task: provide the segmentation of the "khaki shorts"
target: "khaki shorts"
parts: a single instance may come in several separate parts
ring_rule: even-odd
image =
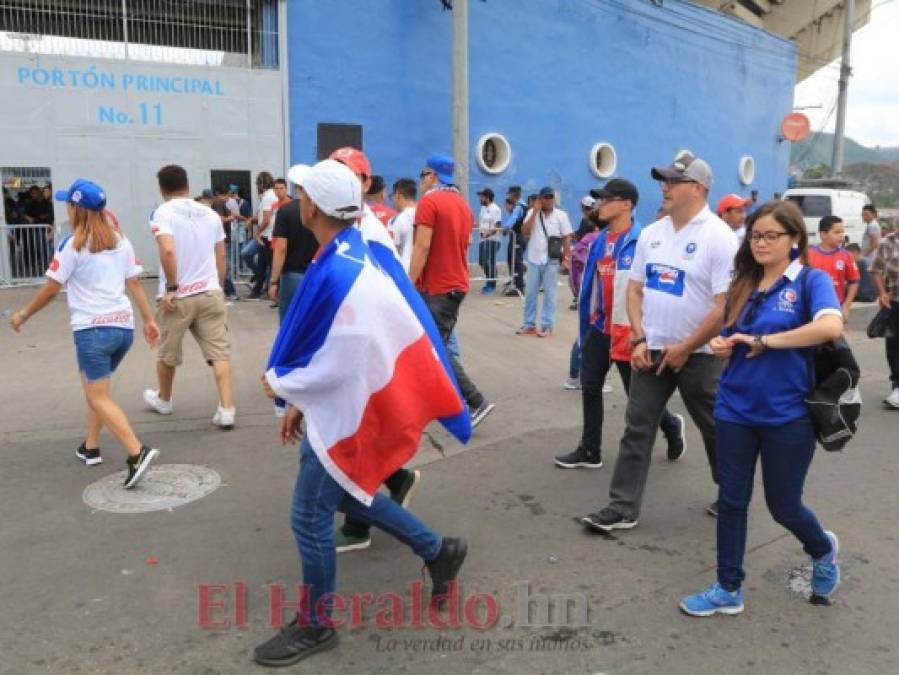
[[[182,364],[182,344],[185,332],[190,329],[205,359],[210,365],[216,361],[228,361],[230,357],[230,346],[224,297],[222,292],[217,290],[205,292],[175,300],[175,311],[165,311],[161,305],[156,312],[156,321],[162,333],[157,358],[169,367],[176,367]]]

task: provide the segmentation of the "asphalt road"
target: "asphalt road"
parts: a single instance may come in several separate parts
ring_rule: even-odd
[[[883,344],[862,338],[863,309],[849,338],[863,367],[863,428],[844,454],[819,453],[811,469],[805,496],[824,524],[840,535],[843,582],[830,606],[814,606],[806,600],[808,561],[797,542],[768,516],[759,484],[750,517],[745,614],[694,620],[677,611],[678,598],[714,580],[716,523],[703,510],[715,496],[698,435],[690,424],[688,452],[672,465],[658,444],[639,527],[614,537],[587,535],[574,518],[604,505],[623,420],[624,397],[618,379],[608,399],[604,451],[606,467],[595,472],[554,469],[552,455],[576,446],[581,406],[577,392],[562,391],[576,321],[561,288],[557,333],[551,340],[516,337],[522,302],[473,294],[463,305],[460,334],[464,362],[471,377],[499,405],[466,448],[433,429],[415,460],[425,476],[411,509],[440,532],[468,537],[459,627],[416,626],[406,595],[421,578],[421,562],[391,537],[377,532],[371,549],[339,557],[339,589],[349,604],[374,593],[355,627],[343,629],[341,646],[287,672],[346,673],[792,673],[813,675],[898,672],[895,616],[899,608],[897,427],[899,412],[884,410],[879,402],[887,392]],[[183,464],[213,468],[223,483],[207,497],[168,511],[117,514],[93,509],[81,499],[86,487],[122,469],[123,455],[113,438],[103,437],[105,464],[87,469],[72,456],[82,437],[83,407],[64,301],[58,301],[31,321],[20,336],[0,326],[3,363],[0,391],[0,491],[5,516],[0,521],[0,673],[237,674],[264,672],[251,662],[252,646],[270,637],[271,584],[284,586],[287,599],[295,599],[299,561],[289,525],[289,505],[296,472],[296,449],[278,446],[271,407],[257,381],[275,332],[276,312],[261,302],[242,302],[230,307],[238,413],[236,430],[222,433],[210,424],[216,403],[212,377],[192,343],[176,379],[175,414],[165,419],[143,408],[140,391],[153,384],[154,353],[137,342],[115,378],[115,393],[143,438],[161,450],[160,465]],[[213,601],[207,618],[223,627],[202,627],[198,604],[205,585]],[[26,291],[0,291],[0,312],[21,306]],[[483,629],[487,611],[495,612],[497,624]]]

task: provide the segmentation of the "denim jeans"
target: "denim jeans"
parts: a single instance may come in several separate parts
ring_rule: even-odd
[[[814,558],[819,558],[830,551],[831,545],[816,517],[802,502],[803,485],[815,450],[815,436],[810,418],[804,418],[779,427],[753,427],[716,420],[717,453],[719,484],[717,530],[718,562],[718,581],[726,590],[733,591],[740,587],[745,576],[743,568],[747,529],[747,512],[752,494],[756,461],[760,455],[766,503],[774,520],[793,533],[802,544],[805,552]]]
[[[305,437],[300,448],[300,465],[291,507],[291,524],[301,559],[304,584],[307,588],[309,617],[302,616],[313,626],[327,625],[333,606],[333,595],[336,589],[336,557],[333,518],[337,511],[374,525],[405,543],[427,563],[438,556],[443,538],[387,496],[376,494],[371,506],[367,507],[347,493],[326,471]]]
[[[497,253],[500,243],[497,241],[486,240],[488,241],[481,241],[479,247],[479,263],[484,271],[486,278],[485,288],[495,288],[496,282],[496,261]]]
[[[536,327],[537,306],[538,292],[542,285],[544,291],[540,327],[544,329],[552,329],[554,325],[556,300],[560,270],[560,265],[558,261],[551,261],[541,265],[530,262],[527,265],[523,327]]]
[[[893,388],[899,388],[899,302],[891,301],[891,317],[894,336],[885,340],[885,346],[887,362],[889,367],[891,384]]]
[[[591,326],[585,337],[582,351],[581,372],[583,420],[581,447],[590,454],[601,454],[602,429],[604,421],[604,397],[602,389],[612,365],[611,354],[611,337]],[[664,407],[659,427],[666,436],[679,430],[679,425],[673,414]],[[629,362],[615,361],[625,392],[630,393],[631,367]]]
[[[226,240],[224,244],[225,248],[226,270],[223,290],[226,296],[231,296],[236,294],[236,290],[234,286],[232,274],[233,270],[233,264],[232,260],[234,249],[234,243],[230,240]]]
[[[447,351],[457,360],[461,358],[461,354],[457,335],[454,329],[450,334],[447,340],[446,345]]]
[[[667,368],[661,375],[637,370],[631,372],[626,411],[626,428],[621,440],[610,488],[611,507],[622,516],[638,519],[649,470],[651,455],[655,440],[667,403],[676,388],[679,392],[689,415],[701,433],[713,481],[717,483],[717,468],[715,456],[715,431],[714,408],[719,376],[724,363],[710,354],[693,353],[679,372]]]
[[[291,302],[304,276],[303,272],[292,272],[282,271],[280,278],[280,284],[278,290],[278,305],[279,323],[282,322],[289,308]]]
[[[253,275],[257,275],[257,265],[256,258],[262,249],[262,246],[253,238],[245,242],[241,251],[240,255],[246,266],[251,271]]]

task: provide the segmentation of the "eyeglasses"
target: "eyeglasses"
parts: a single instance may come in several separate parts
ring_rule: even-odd
[[[779,237],[791,235],[787,232],[774,231],[764,232],[765,233],[753,232],[749,237],[751,243],[756,244],[763,240],[769,244],[773,244],[778,241]]]
[[[428,176],[433,175],[434,175],[434,172],[429,170],[423,170],[420,174],[420,178],[422,179]]]
[[[602,198],[596,198],[596,207],[603,204],[608,203],[619,201],[625,201],[626,198],[620,197],[606,197]]]

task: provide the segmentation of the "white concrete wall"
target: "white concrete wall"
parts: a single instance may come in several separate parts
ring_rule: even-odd
[[[50,166],[55,190],[82,176],[97,181],[106,189],[110,205],[149,270],[156,270],[156,248],[147,226],[148,216],[160,200],[154,174],[163,164],[176,163],[187,168],[193,194],[210,185],[210,169],[250,170],[254,176],[264,169],[283,176],[282,89],[279,71],[165,65],[137,62],[0,53],[0,166]],[[57,206],[57,223],[65,222],[65,209]]]

